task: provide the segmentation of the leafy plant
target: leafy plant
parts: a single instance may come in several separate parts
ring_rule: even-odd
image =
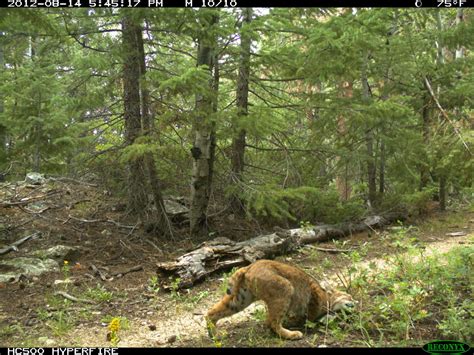
[[[88,288],[88,289],[85,293],[86,297],[100,302],[107,302],[113,299],[114,293],[110,291],[107,291],[103,285],[98,284],[95,288]]]
[[[158,277],[155,275],[148,280],[148,282],[147,289],[152,292],[157,293],[160,291],[160,287]]]

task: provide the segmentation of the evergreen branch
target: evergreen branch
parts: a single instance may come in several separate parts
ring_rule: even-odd
[[[79,44],[83,47],[83,48],[88,49],[102,53],[108,53],[108,51],[92,47],[86,44],[84,43],[86,42],[81,42],[76,36],[72,35],[70,36]]]
[[[160,43],[156,41],[150,41],[150,43],[154,45],[154,46],[166,48],[174,52],[186,55],[187,56],[194,60],[197,60],[197,58],[192,54],[186,51],[180,49],[174,48],[171,46]],[[146,53],[149,54],[155,54],[160,52],[155,51],[153,52]]]
[[[278,82],[287,82],[296,81],[300,81],[306,79],[303,77],[295,77],[293,78],[257,78],[259,82],[260,81]]]
[[[284,174],[279,173],[270,169],[259,166],[256,166],[248,163],[244,163],[244,167],[245,166],[259,170],[266,171],[274,175],[279,176],[284,176]]]
[[[308,152],[315,153],[313,152],[323,153],[327,153],[329,152],[319,149],[312,149],[298,148],[294,148],[282,147],[278,146],[278,148],[267,148],[255,146],[250,144],[246,144],[245,146],[256,150],[263,151],[278,151],[299,152]]]
[[[436,104],[436,105],[443,116],[451,125],[453,127],[454,131],[464,146],[471,156],[473,155],[467,144],[463,138],[459,130],[455,125],[453,121],[450,118],[447,113],[444,109],[440,104],[435,94],[427,77],[425,75],[424,77],[424,82],[429,92],[431,97],[432,97]]]

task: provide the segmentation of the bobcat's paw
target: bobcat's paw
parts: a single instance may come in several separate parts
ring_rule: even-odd
[[[298,340],[303,338],[303,333],[299,331],[289,331],[288,338],[288,339],[293,340]]]

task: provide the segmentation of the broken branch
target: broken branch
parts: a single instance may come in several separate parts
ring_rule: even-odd
[[[36,232],[32,234],[24,237],[18,240],[12,244],[8,246],[1,249],[0,250],[0,255],[3,255],[8,253],[12,251],[17,251],[19,246],[27,241],[31,239],[35,239],[41,236],[41,233],[37,232]]]
[[[95,304],[95,302],[87,299],[77,298],[63,291],[57,291],[53,294],[62,296],[65,298],[74,302],[79,302],[91,304]]]

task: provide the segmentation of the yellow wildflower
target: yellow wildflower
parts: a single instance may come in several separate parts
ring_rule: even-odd
[[[110,322],[108,326],[109,330],[113,333],[119,331],[120,329],[120,319],[116,317],[110,321]]]

